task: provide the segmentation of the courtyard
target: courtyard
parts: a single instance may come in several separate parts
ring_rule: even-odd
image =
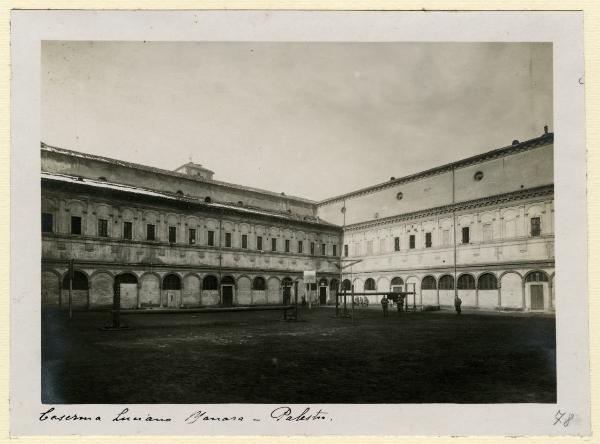
[[[335,317],[335,308],[301,309],[302,322],[285,322],[277,311],[172,315],[164,314],[123,316],[131,330],[107,332],[99,329],[110,322],[110,312],[75,312],[72,321],[68,320],[66,312],[46,305],[42,311],[42,402],[49,404],[76,403],[377,403],[552,403],[556,401],[555,317],[549,314],[464,312],[459,316],[449,311],[406,313],[399,317],[394,311],[385,320],[377,307],[357,310],[355,320]]]

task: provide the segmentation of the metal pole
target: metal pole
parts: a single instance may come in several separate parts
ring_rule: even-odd
[[[457,237],[456,228],[456,218],[455,195],[455,168],[453,165],[452,170],[452,194],[453,216],[453,239],[454,261],[453,260],[454,268],[454,281],[455,301],[458,296],[457,289],[457,244],[456,235]]]
[[[353,322],[354,320],[354,288],[354,284],[353,286],[352,284],[351,289],[352,295],[351,293],[352,299],[352,309],[351,316]]]
[[[70,274],[69,283],[69,320],[73,319],[72,318],[72,289],[73,279],[72,274]]]

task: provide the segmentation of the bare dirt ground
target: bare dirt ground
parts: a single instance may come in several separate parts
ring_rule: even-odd
[[[70,323],[64,311],[45,306],[42,313],[42,402],[47,403],[448,403],[552,403],[556,401],[555,320],[553,316],[528,314],[464,313],[458,316],[450,312],[408,313],[399,318],[394,311],[385,320],[378,309],[358,309],[356,321],[335,318],[335,309],[323,308],[301,312],[305,322],[284,322],[277,311],[220,314],[132,315],[123,318],[134,330],[107,333],[98,329],[110,321],[109,312],[76,312]]]

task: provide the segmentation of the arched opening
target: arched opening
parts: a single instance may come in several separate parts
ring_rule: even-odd
[[[483,290],[498,290],[498,284],[496,276],[490,273],[485,273],[480,275],[478,279],[478,283],[477,285],[478,289]]]
[[[395,277],[391,280],[390,287],[390,291],[395,292],[401,292],[403,289],[404,281],[399,277]]]
[[[87,276],[83,272],[75,270],[73,274],[71,300],[73,307],[86,308],[89,306],[89,284]],[[70,282],[69,273],[66,273],[63,278],[62,285],[63,291],[61,304],[63,308],[68,308],[69,288]]]
[[[459,277],[457,281],[457,288],[460,290],[468,290],[475,289],[475,280],[473,276],[469,274],[464,274],[460,276]]]
[[[346,291],[350,291],[351,289],[351,282],[349,279],[345,279],[342,283],[342,290]]]
[[[453,276],[449,275],[444,275],[439,279],[439,283],[438,283],[440,291],[441,290],[453,290],[454,288],[454,280]]]
[[[364,290],[367,291],[372,291],[376,290],[376,285],[374,279],[370,278],[367,278],[364,285]]]
[[[327,297],[328,283],[327,279],[323,278],[319,280],[319,304],[322,305],[326,305],[327,301]]]
[[[179,277],[175,274],[168,274],[163,278],[162,287],[163,290],[180,290],[181,288],[181,281]]]
[[[235,280],[230,276],[225,276],[221,281],[222,304],[228,307],[233,305]]]
[[[204,277],[202,287],[203,290],[218,290],[218,281],[216,277],[211,275],[207,275],[209,276]]]
[[[336,279],[332,279],[330,283],[330,290],[335,291],[337,290],[339,285],[339,281]]]
[[[421,286],[422,290],[435,290],[437,287],[435,278],[432,276],[425,276],[422,281]]]
[[[212,201],[213,200],[209,197],[205,197],[204,202],[207,203],[211,203]]]
[[[136,308],[139,306],[138,287],[138,278],[132,273],[128,272],[117,275],[114,280],[115,290],[119,290],[120,304],[120,308]]]
[[[283,300],[283,304],[286,305],[290,304],[292,301],[292,296],[291,294],[293,285],[293,281],[290,277],[285,277],[282,281]]]
[[[252,288],[253,290],[264,291],[266,287],[266,283],[264,278],[262,277],[255,277],[253,281],[253,285]]]
[[[162,281],[162,291],[161,306],[165,306],[172,308],[176,308],[182,306],[181,295],[181,280],[179,276],[173,273],[170,273],[165,276]]]
[[[545,310],[543,309],[550,304],[545,303],[546,292],[545,288],[547,287],[549,279],[547,274],[542,271],[532,271],[527,274],[524,279],[525,284],[528,288],[529,298],[529,306],[531,310]]]

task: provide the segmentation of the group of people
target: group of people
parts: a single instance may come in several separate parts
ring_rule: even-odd
[[[387,295],[384,295],[380,301],[382,306],[383,314],[384,318],[388,316],[388,306],[390,302],[390,299],[388,299]],[[404,297],[399,294],[397,303],[397,307],[398,315],[404,311]],[[461,315],[461,309],[462,301],[460,297],[456,296],[454,302],[454,306],[457,314]]]

